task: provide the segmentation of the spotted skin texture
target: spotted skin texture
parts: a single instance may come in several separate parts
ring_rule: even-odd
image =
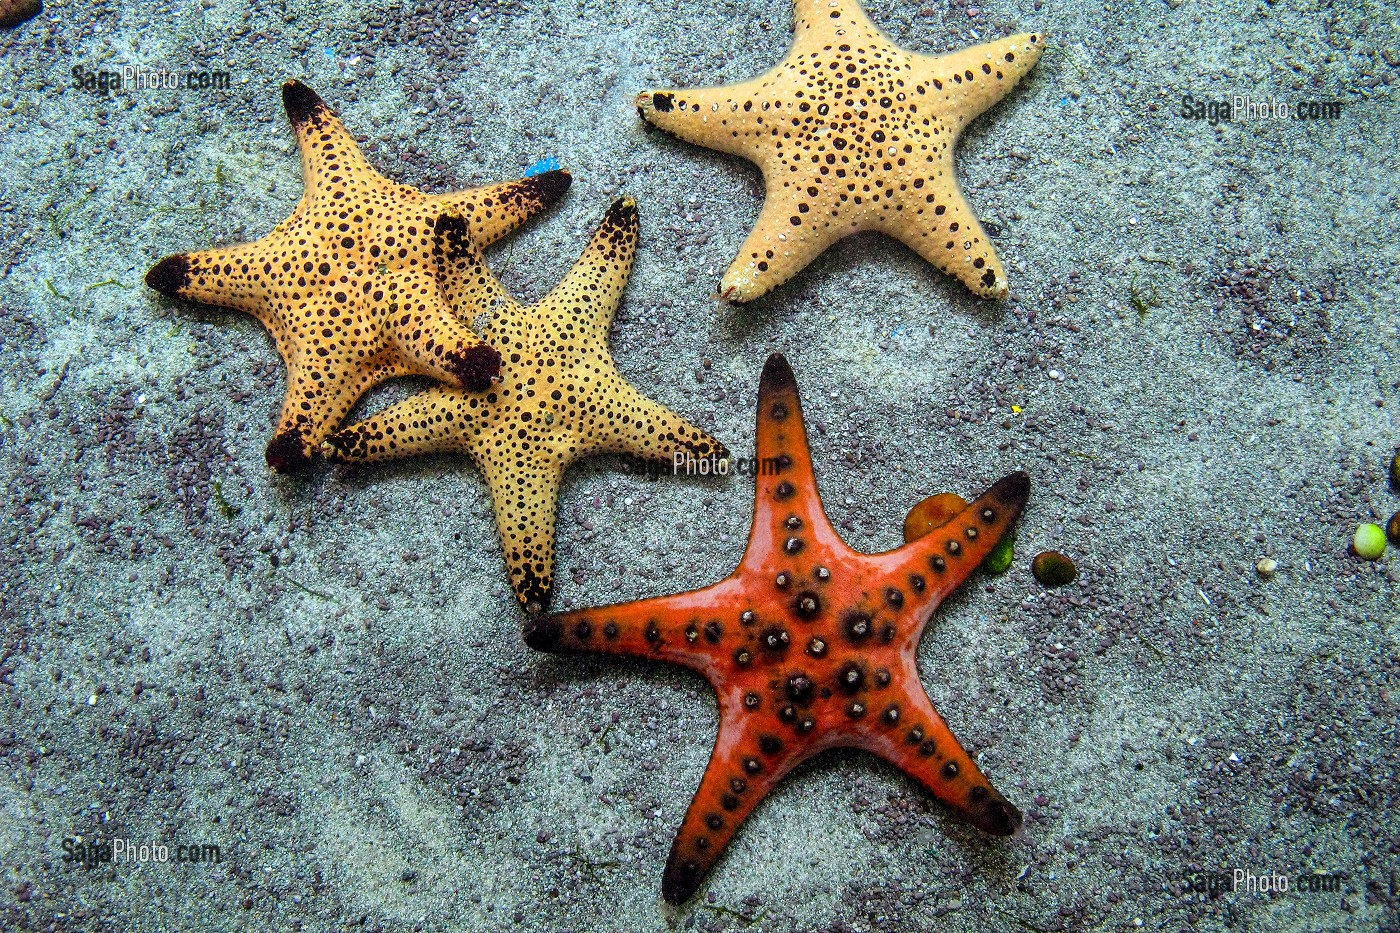
[[[638,112],[648,122],[685,140],[747,159],[761,167],[767,198],[754,228],[719,285],[720,297],[735,303],[749,302],[790,279],[832,244],[853,233],[875,230],[896,238],[981,297],[1000,298],[1009,292],[1004,267],[955,180],[953,153],[961,130],[1010,91],[1039,59],[1046,43],[1042,34],[1020,34],[939,57],[901,50],[869,20],[855,0],[797,0],[794,45],[784,61],[758,79],[715,88],[645,91],[637,97]]]
[[[267,463],[278,472],[294,472],[307,466],[320,443],[337,428],[355,402],[374,385],[399,376],[423,375],[474,391],[486,390],[500,373],[499,355],[451,313],[433,273],[431,250],[435,219],[447,210],[466,216],[473,236],[486,246],[522,225],[569,189],[570,175],[561,171],[456,193],[431,195],[384,178],[368,163],[344,125],[314,91],[298,81],[283,85],[283,100],[302,153],[306,191],[291,216],[260,241],[164,258],[147,273],[148,286],[166,295],[247,312],[266,326],[288,367],[288,388],[275,436],[266,448]]]
[[[854,551],[841,539],[824,512],[816,486],[796,384],[787,360],[775,354],[765,366],[758,395],[758,462],[773,464],[757,478],[754,521],[745,555],[731,577],[700,591],[542,617],[527,624],[526,643],[542,651],[627,654],[683,665],[704,674],[716,691],[721,721],[711,761],[675,841],[663,877],[663,896],[674,905],[689,899],[754,807],[794,766],[831,748],[850,747],[865,749],[895,764],[969,822],[990,834],[1009,835],[1021,825],[1021,813],[992,788],[934,708],[919,679],[915,655],[925,626],[937,606],[975,570],[1020,515],[1030,491],[1024,472],[1005,477],[943,526],[896,550],[872,556]]]
[[[632,267],[639,237],[638,211],[631,197],[614,202],[576,265],[553,291],[533,307],[517,303],[488,269],[461,218],[450,214],[439,220],[435,251],[442,286],[457,315],[468,322],[489,313],[484,338],[502,354],[501,384],[480,395],[440,386],[411,398],[328,438],[323,453],[333,461],[360,462],[444,452],[467,454],[479,466],[490,487],[511,582],[526,612],[533,615],[547,608],[552,592],[557,499],[564,472],[575,460],[595,454],[622,453],[669,463],[677,450],[699,458],[728,458],[728,450],[711,435],[635,390],[618,372],[608,346],[608,334]]]

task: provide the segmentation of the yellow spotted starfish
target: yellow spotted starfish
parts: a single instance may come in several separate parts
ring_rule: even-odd
[[[448,210],[467,217],[472,236],[486,246],[519,227],[568,190],[571,176],[561,171],[461,192],[431,195],[384,178],[369,164],[345,126],[317,94],[299,81],[285,83],[282,98],[302,152],[305,192],[292,215],[266,237],[253,243],[165,257],[146,274],[147,285],[163,294],[238,310],[253,315],[267,328],[288,368],[288,386],[277,432],[265,451],[268,464],[278,472],[293,472],[308,465],[311,455],[367,390],[387,379],[413,374],[428,376],[477,392],[488,388],[499,375],[500,356],[450,313],[435,278],[431,258],[432,234],[437,217]]]
[[[796,0],[795,40],[786,59],[760,78],[716,88],[645,91],[636,98],[640,115],[651,124],[691,142],[748,159],[761,167],[767,196],[756,225],[720,283],[720,297],[735,303],[751,301],[791,278],[836,241],[859,231],[876,230],[896,238],[983,298],[1003,298],[1008,290],[1004,268],[958,185],[954,172],[953,149],[963,127],[1006,95],[1039,60],[1045,44],[1041,34],[1020,34],[939,57],[901,50],[870,21],[855,0]]]
[[[444,291],[460,319],[474,321],[482,312],[490,315],[483,335],[503,356],[502,383],[482,396],[440,386],[418,394],[370,419],[330,436],[322,450],[333,461],[370,461],[441,452],[466,453],[476,462],[489,484],[512,585],[528,614],[545,610],[552,592],[557,497],[565,470],[573,461],[593,454],[620,453],[669,462],[677,452],[697,458],[728,458],[728,450],[708,433],[638,392],[619,375],[608,348],[608,333],[630,273],[638,242],[638,213],[631,198],[614,203],[576,265],[550,294],[532,307],[517,303],[487,268],[461,217],[446,215],[439,220],[434,251]]]

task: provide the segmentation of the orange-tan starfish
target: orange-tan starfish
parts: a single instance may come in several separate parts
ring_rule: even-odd
[[[546,609],[552,592],[557,499],[564,472],[573,461],[595,454],[616,453],[669,462],[677,452],[697,458],[726,458],[728,450],[708,433],[632,388],[617,370],[608,347],[608,333],[631,270],[638,242],[639,216],[631,197],[614,202],[577,264],[554,290],[533,307],[517,303],[488,269],[461,219],[448,214],[439,221],[435,250],[442,286],[459,318],[473,322],[479,314],[489,314],[484,336],[503,356],[501,383],[482,396],[440,386],[414,396],[370,419],[331,436],[322,450],[333,462],[370,461],[441,452],[463,453],[474,459],[489,484],[512,585],[528,614]]]
[[[1002,836],[1016,831],[1021,813],[993,789],[934,708],[919,679],[915,653],[928,621],[941,601],[967,579],[1010,528],[1028,500],[1029,481],[1025,473],[1011,473],[945,523],[896,550],[871,556],[853,551],[839,536],[823,509],[817,489],[795,379],[784,357],[774,354],[764,368],[759,391],[757,457],[764,468],[757,480],[754,518],[746,552],[731,576],[705,589],[614,606],[543,616],[526,623],[526,643],[540,650],[634,655],[687,666],[707,676],[717,695],[721,721],[711,761],[675,841],[663,877],[663,896],[673,904],[689,899],[757,803],[796,765],[826,750],[843,746],[865,749],[893,763],[979,829]]]
[[[761,167],[767,196],[756,225],[720,283],[721,298],[745,303],[784,283],[835,242],[858,231],[877,230],[898,239],[982,297],[1000,298],[1009,291],[1004,270],[988,237],[961,192],[954,173],[954,146],[964,126],[1006,95],[1039,60],[1045,44],[1041,34],[1020,34],[942,56],[921,55],[898,47],[868,19],[856,0],[796,0],[795,41],[786,59],[764,75],[746,82],[712,88],[643,91],[636,100],[640,115],[651,124],[691,142],[748,159]]]
[[[289,473],[305,467],[324,438],[334,431],[357,400],[374,385],[402,375],[426,375],[476,392],[486,389],[499,376],[500,356],[450,313],[434,276],[430,253],[435,219],[447,210],[467,217],[473,237],[486,246],[519,227],[568,190],[571,176],[561,171],[460,192],[431,195],[385,178],[370,165],[341,121],[315,92],[296,80],[283,85],[283,100],[302,152],[305,192],[292,215],[266,237],[253,243],[165,257],[146,274],[147,285],[163,294],[238,310],[253,315],[267,328],[288,368],[288,387],[276,433],[265,454],[272,469]]]

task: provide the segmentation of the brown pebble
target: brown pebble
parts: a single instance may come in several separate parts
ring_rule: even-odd
[[[1400,548],[1400,511],[1397,511],[1390,519],[1386,527],[1386,532],[1389,542],[1395,547]]]
[[[905,542],[909,543],[947,524],[955,516],[967,507],[967,503],[957,494],[945,492],[925,498],[913,507],[905,518],[903,529]]]
[[[1077,568],[1073,561],[1061,552],[1047,551],[1037,555],[1032,562],[1032,572],[1039,582],[1048,587],[1055,587],[1071,583],[1077,576]]]

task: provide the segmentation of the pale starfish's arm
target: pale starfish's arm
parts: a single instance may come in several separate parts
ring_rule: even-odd
[[[914,206],[889,222],[880,223],[878,229],[898,239],[936,267],[961,281],[969,290],[983,298],[1002,298],[1008,294],[1008,284],[1004,268],[989,238],[959,189],[956,180],[950,178],[948,186],[937,195],[934,202],[917,199]]]
[[[1010,835],[1021,826],[1021,813],[992,786],[950,730],[921,687],[911,655],[909,675],[896,679],[896,695],[862,721],[858,738],[848,743],[877,755],[899,768],[977,828],[994,835]]]
[[[470,236],[468,222],[462,215],[447,213],[437,217],[433,242],[433,259],[439,284],[453,314],[461,321],[469,325],[475,322],[480,314],[495,317],[502,306],[515,304],[505,288],[488,268],[479,247]]]
[[[335,113],[314,90],[297,80],[289,80],[283,84],[283,103],[296,136],[302,157],[305,191],[303,203],[343,185],[344,179],[370,175],[381,178],[367,161],[353,137]]]
[[[519,228],[561,197],[570,188],[571,176],[567,171],[555,170],[535,176],[458,192],[428,195],[433,214],[454,213],[467,217],[471,238],[484,249]]]
[[[402,367],[389,363],[369,370],[348,370],[329,366],[293,355],[288,358],[288,392],[283,404],[276,433],[266,448],[266,459],[271,468],[280,473],[296,472],[308,465],[313,454],[336,428],[363,393],[380,381],[406,374]]]
[[[501,355],[485,342],[451,311],[445,302],[440,284],[435,277],[417,272],[384,273],[367,299],[383,307],[387,330],[405,360],[420,374],[435,378],[468,391],[479,392],[488,389],[500,377]]]
[[[635,202],[631,197],[623,197],[612,204],[578,260],[556,287],[539,303],[542,307],[570,309],[568,317],[554,316],[543,319],[543,326],[550,330],[557,350],[569,355],[569,348],[594,343],[605,343],[614,315],[620,303],[634,263],[639,237],[639,217]]]
[[[255,316],[276,335],[282,324],[271,312],[266,297],[267,282],[275,270],[266,269],[265,247],[260,243],[250,243],[165,257],[148,271],[145,280],[148,286],[168,297],[176,297],[240,311]]]
[[[765,202],[752,230],[719,285],[719,296],[729,302],[744,303],[755,299],[789,280],[829,247],[855,229],[835,221],[821,209],[811,210],[817,199],[786,187],[779,178],[767,178]]]
[[[764,82],[772,76],[771,72],[763,77],[743,82],[707,88],[661,89],[644,91],[638,94],[635,101],[639,115],[651,125],[686,141],[755,161],[762,150],[762,143],[782,118],[765,108]]]
[[[864,37],[864,33],[880,33],[858,3],[853,0],[794,0],[794,51],[801,51],[814,47],[820,48],[839,39],[851,40]]]
[[[473,397],[457,390],[436,387],[410,397],[363,421],[330,435],[321,446],[321,455],[333,462],[373,462],[427,454],[467,452],[476,420],[472,412]]]
[[[936,97],[941,94],[948,103],[947,112],[961,117],[962,123],[953,128],[955,133],[972,120],[1008,94],[1039,60],[1045,48],[1045,36],[1041,33],[1015,35],[940,56],[914,55],[916,77],[925,82],[928,92]]]
[[[646,397],[619,376],[610,360],[605,360],[602,375],[597,376],[598,396],[603,400],[596,410],[588,413],[582,432],[585,440],[580,442],[578,456],[599,453],[622,453],[675,466],[678,471],[698,470],[698,460],[711,460],[705,475],[712,475],[719,461],[730,457],[728,449],[710,434],[668,408]]]
[[[498,454],[487,449],[474,451],[491,490],[497,523],[511,584],[527,614],[536,615],[548,607],[552,594],[557,503],[565,467],[561,458],[543,456],[541,452],[519,451]]]

